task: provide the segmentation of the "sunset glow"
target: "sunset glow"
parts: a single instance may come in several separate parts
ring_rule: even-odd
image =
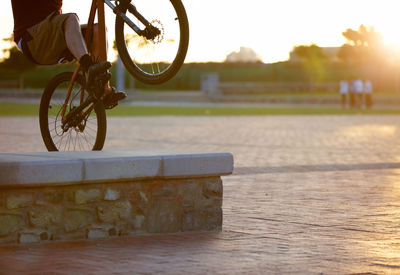
[[[374,26],[376,31],[382,34],[386,44],[399,48],[400,42],[399,30],[400,20],[397,14],[400,6],[399,0],[391,0],[374,1],[357,0],[347,1],[343,0],[333,1],[308,0],[300,1],[285,0],[279,1],[272,1],[250,0],[243,2],[223,0],[215,1],[207,0],[201,1],[183,0],[189,19],[191,31],[190,47],[187,58],[187,62],[200,61],[224,61],[227,54],[238,50],[242,46],[249,47],[262,57],[264,62],[274,62],[286,60],[293,46],[297,45],[314,43],[320,46],[341,46],[345,41],[341,33],[348,28],[357,29],[362,24],[369,26]],[[11,34],[13,23],[11,5],[11,1],[5,1],[0,12],[0,37],[4,38]],[[74,0],[64,0],[64,12],[77,12],[83,23],[87,20],[90,4],[90,0],[85,2]],[[110,44],[114,38],[114,15],[108,10],[107,19]],[[0,47],[6,47],[3,42]],[[111,59],[113,54],[110,49]]]

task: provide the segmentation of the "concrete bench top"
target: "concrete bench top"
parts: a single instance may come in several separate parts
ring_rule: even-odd
[[[25,153],[0,153],[0,188],[19,185],[72,184],[76,183],[114,180],[121,180],[155,178],[173,178],[218,176],[231,174],[233,170],[233,156],[229,153],[197,153],[170,151],[153,151],[126,150],[122,151],[97,151],[75,152],[47,152]]]

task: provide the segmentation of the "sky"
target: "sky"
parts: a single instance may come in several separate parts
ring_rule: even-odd
[[[252,48],[262,59],[266,63],[282,61],[287,60],[293,47],[297,45],[309,45],[314,43],[320,46],[340,46],[346,42],[341,33],[348,28],[357,29],[362,24],[375,27],[375,30],[382,34],[387,44],[400,48],[400,19],[398,15],[400,8],[400,0],[394,0],[296,0],[248,0],[244,1],[232,0],[182,0],[187,11],[190,25],[190,43],[186,62],[224,61],[227,55],[243,46]],[[11,4],[11,0],[6,0],[0,11],[0,38],[8,37],[12,33],[13,23]],[[63,12],[74,12],[78,14],[82,21],[87,21],[91,0],[64,0]],[[114,26],[115,16],[109,11],[106,16],[110,43],[114,40]],[[0,42],[0,49],[6,47],[6,43]]]

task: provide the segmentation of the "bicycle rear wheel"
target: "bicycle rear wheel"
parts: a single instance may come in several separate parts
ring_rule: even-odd
[[[46,147],[50,151],[78,151],[101,150],[104,144],[106,135],[106,117],[104,105],[101,101],[92,103],[81,112],[82,116],[74,126],[67,126],[63,124],[61,111],[65,102],[68,87],[72,78],[73,72],[67,72],[56,75],[48,84],[45,89],[41,99],[39,117],[41,134]],[[66,109],[65,116],[80,104],[82,90],[85,86],[85,81],[82,75],[78,75],[74,83]],[[89,96],[88,92],[84,89],[84,100]]]
[[[116,35],[116,45],[122,61],[128,71],[138,80],[147,84],[160,84],[165,82],[175,76],[185,60],[189,41],[189,26],[186,12],[181,0],[133,0],[129,7],[123,5],[119,8],[130,20],[142,30],[146,29],[145,25],[130,12],[130,10],[136,9],[155,29],[158,34],[151,38],[146,38],[145,35],[138,35],[132,28],[127,25],[122,17],[117,16],[115,29]]]

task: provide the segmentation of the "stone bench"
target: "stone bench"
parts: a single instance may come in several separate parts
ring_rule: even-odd
[[[105,238],[113,236],[198,231],[209,231],[222,230],[222,183],[221,176],[231,174],[233,169],[233,156],[228,153],[194,154],[162,151],[102,151],[100,152],[53,152],[0,154],[0,244],[35,242],[54,240],[86,239]]]

